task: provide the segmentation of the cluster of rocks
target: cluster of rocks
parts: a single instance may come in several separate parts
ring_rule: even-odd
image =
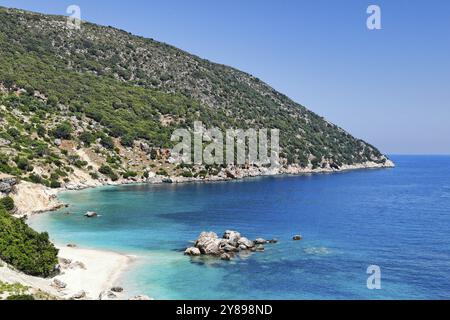
[[[4,194],[7,195],[11,193],[14,189],[14,186],[18,184],[17,178],[16,178],[12,176],[0,173],[0,194]]]
[[[234,256],[240,252],[261,252],[265,250],[264,245],[277,243],[277,240],[267,240],[260,238],[253,241],[243,236],[238,232],[234,231],[226,231],[221,239],[215,232],[202,232],[196,241],[194,247],[186,248],[185,255],[194,256],[206,255],[219,257],[223,260],[231,260]]]

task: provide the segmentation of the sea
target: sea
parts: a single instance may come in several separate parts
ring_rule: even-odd
[[[135,256],[135,260],[119,281],[129,294],[144,294],[156,299],[242,299],[246,300],[275,299],[337,299],[450,299],[450,156],[396,156],[390,157],[396,164],[396,168],[359,170],[339,173],[249,178],[241,181],[179,184],[112,186],[60,193],[59,198],[70,206],[55,212],[33,216],[29,221],[31,226],[40,231],[47,231],[54,242],[60,245],[75,243],[80,247],[115,251]],[[264,252],[243,254],[230,261],[204,257],[191,258],[182,253],[202,231],[214,231],[220,236],[227,230],[235,230],[248,238],[278,239],[278,244],[266,244]],[[100,217],[89,219],[83,216],[86,211],[96,211]],[[303,241],[293,241],[293,235],[302,235]]]

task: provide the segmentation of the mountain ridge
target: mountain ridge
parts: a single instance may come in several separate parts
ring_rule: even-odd
[[[164,151],[171,147],[170,135],[177,128],[192,128],[195,121],[202,121],[207,128],[275,128],[280,130],[281,160],[286,172],[330,171],[352,167],[391,166],[391,162],[379,150],[314,113],[250,74],[222,64],[214,63],[164,43],[131,34],[120,29],[83,22],[80,31],[67,28],[67,17],[37,13],[0,7],[0,81],[2,113],[0,136],[0,149],[0,171],[32,181],[57,187],[66,185],[78,175],[78,180],[103,179],[116,181],[121,178],[146,178],[150,175],[196,177],[202,178],[224,174],[225,168],[218,167],[170,165]],[[41,157],[34,157],[37,148]]]

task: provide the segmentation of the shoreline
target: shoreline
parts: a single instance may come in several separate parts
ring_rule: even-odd
[[[110,292],[111,288],[117,285],[120,278],[136,259],[136,257],[120,253],[110,251],[94,249],[74,248],[56,246],[60,250],[58,255],[61,268],[61,273],[53,278],[41,278],[27,275],[10,267],[4,263],[0,268],[0,280],[10,283],[18,283],[30,288],[31,292],[43,292],[56,299],[91,300],[95,300],[99,299],[100,295],[105,292]],[[114,293],[116,299],[122,300],[128,298],[126,290],[121,293]],[[55,279],[60,285],[55,287]]]
[[[395,163],[389,160],[384,164],[370,162],[353,165],[345,165],[338,169],[326,168],[311,169],[294,166],[290,166],[281,170],[271,171],[265,168],[236,169],[231,173],[232,177],[226,176],[213,176],[202,179],[198,178],[188,178],[179,176],[169,177],[157,176],[146,179],[121,179],[115,182],[107,181],[86,181],[75,183],[59,189],[51,189],[47,187],[27,182],[20,182],[16,187],[16,192],[12,195],[15,201],[17,209],[15,216],[21,217],[25,217],[37,214],[50,213],[67,206],[57,198],[58,194],[68,191],[75,191],[108,186],[116,186],[146,184],[162,184],[169,183],[174,184],[197,183],[226,182],[244,180],[249,178],[264,177],[300,176],[314,174],[323,174],[342,173],[359,170],[384,169],[395,168]]]
[[[55,246],[60,250],[58,254],[61,263],[62,273],[52,279],[45,279],[29,276],[17,271],[11,270],[6,266],[0,267],[0,280],[13,283],[17,282],[30,287],[34,290],[39,290],[47,293],[59,299],[98,299],[101,294],[106,292],[110,294],[112,289],[136,259],[136,257],[130,255],[97,249],[71,248],[59,245]],[[314,169],[294,167],[289,167],[280,171],[272,172],[268,170],[264,171],[260,168],[238,169],[224,177],[210,177],[205,179],[176,177],[156,177],[140,181],[123,179],[113,183],[107,182],[102,183],[97,181],[93,183],[86,181],[63,188],[53,189],[23,181],[19,183],[13,196],[17,206],[17,217],[26,217],[38,214],[48,214],[66,206],[56,197],[59,193],[67,191],[74,191],[105,186],[116,186],[138,184],[154,184],[173,183],[177,184],[192,183],[226,182],[258,177],[283,176],[298,176],[312,174],[339,173],[355,170],[392,168],[396,166],[389,160],[386,164],[368,163],[349,166],[344,166],[338,169]],[[113,299],[124,300],[127,296],[126,287],[123,293],[115,293]],[[64,283],[65,288],[54,288],[54,278]]]

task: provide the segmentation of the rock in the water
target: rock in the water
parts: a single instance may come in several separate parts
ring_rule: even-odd
[[[147,300],[153,300],[149,297],[144,295],[139,295],[137,296],[136,296],[132,298],[128,299],[131,300],[142,300],[140,301]]]
[[[98,217],[98,214],[95,212],[94,212],[88,211],[90,212],[86,212],[86,214],[84,216],[88,218],[91,218]]]
[[[117,297],[112,291],[106,290],[107,291],[102,291],[99,296],[99,300],[113,300],[117,298]]]
[[[124,291],[125,290],[121,287],[115,287],[111,288],[112,293],[113,292],[120,293]]]
[[[185,255],[194,256],[200,256],[201,254],[201,253],[200,249],[199,249],[195,247],[190,247],[185,250]]]
[[[71,248],[75,248],[78,246],[75,244],[67,244],[67,247]]]
[[[220,240],[219,247],[220,252],[233,252],[237,251],[237,245],[238,247],[237,241],[234,245],[230,244],[230,240],[225,239],[221,239],[223,240]]]
[[[217,234],[213,232],[203,232],[198,239],[195,245],[201,252],[202,254],[211,255],[219,255],[220,253],[219,247],[220,241],[218,238]]]
[[[228,243],[231,245],[236,247],[241,236],[239,232],[227,230],[224,234],[222,238],[228,240]]]
[[[78,292],[71,297],[72,300],[80,300],[86,298],[86,293],[85,291],[82,291]]]
[[[245,237],[241,237],[238,241],[238,243],[241,250],[245,250],[251,248],[255,246],[255,244],[254,242],[250,240]],[[245,248],[241,248],[242,246]]]
[[[294,241],[299,241],[303,239],[301,235],[295,235],[293,238]]]
[[[267,242],[267,240],[260,238],[259,238],[255,240],[255,244],[259,245],[263,244],[266,244]]]
[[[215,232],[203,232],[196,241],[194,247],[186,249],[185,254],[190,256],[199,255],[209,255],[219,257],[223,260],[230,260],[237,254],[242,254],[259,251],[264,251],[264,247],[263,244],[272,243],[276,243],[276,240],[266,240],[261,238],[254,241],[252,241],[245,237],[242,237],[239,232],[227,230],[220,240]]]
[[[267,240],[267,243],[271,244],[275,244],[279,242],[278,241],[277,239],[270,239],[272,240]]]
[[[231,255],[227,253],[224,253],[220,256],[221,260],[227,261],[230,261],[231,259]]]

